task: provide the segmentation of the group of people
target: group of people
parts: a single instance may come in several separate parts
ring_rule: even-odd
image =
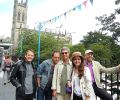
[[[102,88],[100,82],[100,72],[109,72],[111,73],[120,71],[120,63],[117,67],[107,68],[103,66],[98,62],[93,60],[94,56],[93,58],[94,52],[91,50],[86,50],[83,58],[81,52],[73,52],[70,60],[70,50],[68,47],[64,47],[59,51],[53,51],[51,60],[50,58],[44,61],[38,66],[36,71],[33,63],[34,55],[34,51],[32,50],[27,50],[25,54],[24,59],[20,61],[13,66],[15,66],[11,74],[10,80],[12,84],[16,87],[16,100],[33,100],[34,95],[36,95],[37,100],[96,100],[96,96],[100,97],[103,100],[113,100],[112,96],[103,89]],[[36,81],[37,83],[37,91],[35,88]],[[37,79],[34,79],[33,75],[36,75]]]

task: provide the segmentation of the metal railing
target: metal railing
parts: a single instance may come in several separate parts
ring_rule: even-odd
[[[119,77],[120,73],[115,73],[109,74],[111,73],[107,74],[109,73],[101,73],[101,83],[104,89],[109,93],[110,93],[113,98],[113,100],[120,100],[120,78]]]

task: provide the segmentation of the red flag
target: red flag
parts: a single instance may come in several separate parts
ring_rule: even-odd
[[[84,1],[83,3],[85,7],[85,9],[88,1],[88,0]]]

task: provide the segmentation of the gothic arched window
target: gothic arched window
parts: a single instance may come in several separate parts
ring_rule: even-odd
[[[20,21],[20,17],[21,15],[20,10],[18,13],[17,20]]]
[[[25,14],[23,12],[22,17],[22,21],[25,21]]]

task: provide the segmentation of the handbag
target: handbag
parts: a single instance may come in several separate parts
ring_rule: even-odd
[[[72,87],[70,87],[66,86],[66,93],[71,94],[72,92]]]

